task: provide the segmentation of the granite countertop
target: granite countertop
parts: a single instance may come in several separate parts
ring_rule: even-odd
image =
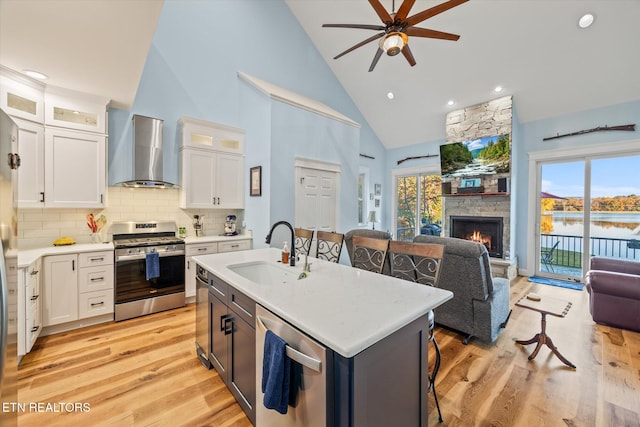
[[[32,263],[42,256],[53,255],[59,255],[73,253],[104,251],[111,251],[115,249],[112,243],[90,243],[88,244],[78,244],[59,246],[50,246],[26,250],[18,250],[18,268],[28,267]]]
[[[435,308],[453,297],[450,291],[440,289],[353,268],[349,266],[310,258],[311,270],[307,278],[282,284],[262,284],[251,281],[229,269],[230,265],[257,262],[265,262],[293,272],[295,278],[302,271],[303,261],[294,267],[284,266],[277,262],[281,254],[280,249],[269,248],[245,251],[195,256],[193,260],[280,317],[343,356],[350,358]]]

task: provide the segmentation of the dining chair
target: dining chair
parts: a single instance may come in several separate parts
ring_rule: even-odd
[[[314,233],[314,230],[305,229],[301,228],[295,228],[294,232],[295,236],[295,250],[296,254],[304,254],[309,255],[310,253],[311,245]]]
[[[398,278],[430,286],[437,286],[440,272],[440,268],[444,253],[444,245],[439,244],[390,241],[389,246],[390,268],[392,276]],[[439,422],[443,421],[435,388],[435,382],[441,361],[440,350],[434,334],[435,320],[433,309],[428,314],[428,323],[429,333],[427,341],[433,344],[435,351],[435,361],[431,372],[426,373],[429,384],[428,390],[433,393],[435,402],[439,417]]]
[[[344,239],[344,235],[340,233],[322,231],[318,230],[316,234],[317,237],[316,258],[338,263],[339,261]]]
[[[389,240],[358,236],[353,236],[353,258],[352,265],[353,267],[378,273],[382,273],[387,255]]]

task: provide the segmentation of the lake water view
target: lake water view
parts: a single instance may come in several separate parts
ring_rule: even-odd
[[[591,237],[611,238],[622,239],[640,239],[640,220],[640,212],[628,213],[600,213],[591,213]],[[551,214],[543,214],[542,217],[551,217],[552,230],[549,234],[576,236],[583,236],[583,213],[579,212],[555,212]]]

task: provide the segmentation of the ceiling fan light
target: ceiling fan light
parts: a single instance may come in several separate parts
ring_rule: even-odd
[[[380,44],[381,49],[386,52],[390,56],[394,56],[400,53],[406,44],[408,40],[408,38],[406,34],[399,32],[392,32],[387,35],[381,40]]]

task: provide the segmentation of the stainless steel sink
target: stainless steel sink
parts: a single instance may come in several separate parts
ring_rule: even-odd
[[[250,281],[257,283],[268,285],[280,285],[295,282],[298,278],[299,271],[291,267],[262,261],[251,262],[231,265],[226,268]]]

